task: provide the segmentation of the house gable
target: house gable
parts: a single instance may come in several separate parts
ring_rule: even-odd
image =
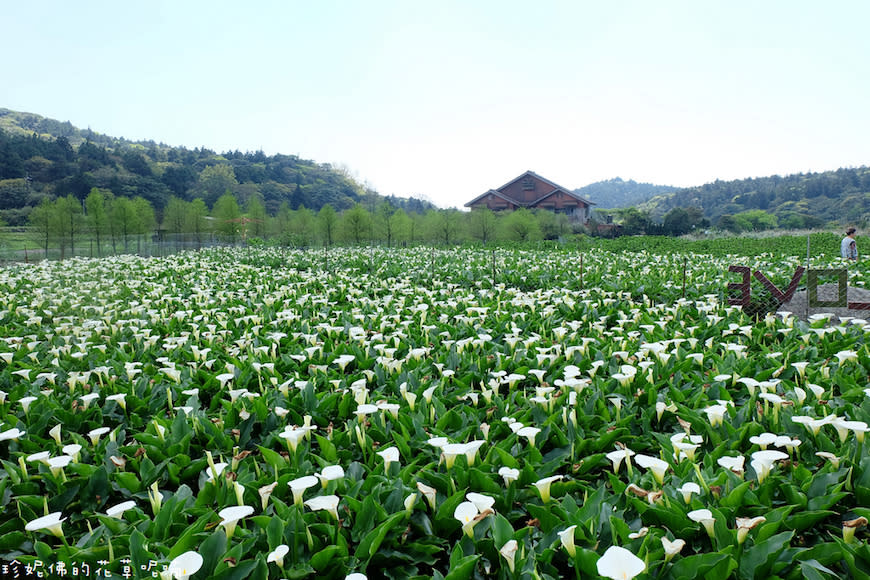
[[[584,222],[588,220],[593,202],[585,199],[566,188],[552,182],[531,171],[527,171],[509,182],[494,190],[490,190],[465,204],[466,207],[476,208],[485,207],[494,210],[512,210],[522,208],[534,209],[538,208],[570,215]]]

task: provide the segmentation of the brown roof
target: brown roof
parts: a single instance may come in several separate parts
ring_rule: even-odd
[[[595,205],[595,203],[580,196],[569,189],[559,185],[529,170],[506,183],[497,189],[491,189],[470,201],[465,204],[466,207],[470,207],[488,195],[493,194],[515,205],[526,207],[533,206],[557,192],[562,192],[590,206]],[[555,188],[546,194],[531,202],[522,202],[509,197],[503,194],[502,191],[521,179],[530,176]]]

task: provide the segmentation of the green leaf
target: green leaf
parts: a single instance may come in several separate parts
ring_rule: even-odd
[[[794,533],[790,531],[777,534],[754,546],[744,551],[740,561],[738,572],[740,577],[749,580],[755,578],[768,577],[771,566],[780,554],[789,544]]]
[[[330,545],[313,555],[310,561],[311,566],[318,571],[323,571],[328,570],[331,566],[335,566],[340,562],[340,558],[347,556],[347,550],[341,546],[337,545]]]
[[[507,519],[499,513],[495,513],[492,517],[492,523],[493,539],[496,547],[500,547],[510,540],[514,538],[514,531],[513,527]]]
[[[471,578],[473,572],[477,561],[481,556],[476,554],[474,555],[465,556],[458,560],[455,564],[451,561],[450,571],[445,578],[445,580],[466,580]]]
[[[406,517],[405,512],[398,512],[388,517],[386,521],[382,523],[368,533],[362,540],[356,550],[355,556],[362,560],[368,560],[375,554],[388,533],[398,522]]]
[[[212,533],[200,546],[199,552],[203,559],[203,566],[197,574],[198,577],[205,578],[210,578],[212,573],[217,565],[223,560],[223,556],[227,548],[227,538],[225,533],[222,528],[217,528]]]
[[[689,556],[676,560],[671,569],[669,577],[675,580],[694,580],[698,578],[715,579],[727,579],[738,565],[732,556],[728,553],[716,553],[706,553]]]
[[[329,462],[334,464],[339,461],[335,445],[328,439],[322,436],[314,434],[320,450],[320,455]]]

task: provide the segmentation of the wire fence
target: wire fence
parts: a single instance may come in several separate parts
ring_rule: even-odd
[[[762,260],[750,251],[730,255],[721,274],[720,299],[743,310],[758,320],[778,311],[787,310],[802,318],[824,314],[833,314],[839,317],[862,317],[870,312],[870,290],[866,290],[860,262],[851,263],[841,259],[834,239],[805,235],[806,252],[804,257],[797,258],[792,245],[786,271],[771,272],[771,264],[776,262],[777,251]],[[94,258],[126,254],[147,257],[161,257],[183,252],[219,247],[244,247],[255,244],[262,244],[262,240],[226,239],[214,234],[184,234],[138,235],[98,241],[94,238],[77,239],[74,244],[59,240],[37,240],[23,237],[26,232],[18,232],[22,235],[14,243],[0,237],[0,266],[79,257]],[[667,292],[648,287],[643,291],[652,302],[672,302],[688,295],[710,258],[705,249],[688,247],[676,248],[677,255],[670,265],[670,282]],[[625,241],[628,246],[621,249],[607,247],[609,242],[588,240],[574,247],[579,255],[579,269],[576,273],[580,286],[584,286],[583,254],[595,248],[619,252],[633,252],[630,239]],[[496,264],[496,253],[510,254],[506,249],[491,249],[492,257],[491,272],[494,280],[506,272],[506,264]],[[758,240],[729,240],[730,247],[747,249]],[[668,255],[667,247],[652,247],[658,243],[668,243],[659,239],[646,244],[651,252]],[[328,250],[324,248],[324,264],[329,264]],[[522,276],[521,284],[534,283]],[[372,244],[366,247],[373,249],[379,244]]]

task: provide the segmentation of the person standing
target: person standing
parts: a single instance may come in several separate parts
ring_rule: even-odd
[[[849,227],[846,231],[846,235],[841,242],[841,257],[851,260],[856,261],[858,256],[857,251],[857,245],[855,239],[856,229],[853,227]]]

